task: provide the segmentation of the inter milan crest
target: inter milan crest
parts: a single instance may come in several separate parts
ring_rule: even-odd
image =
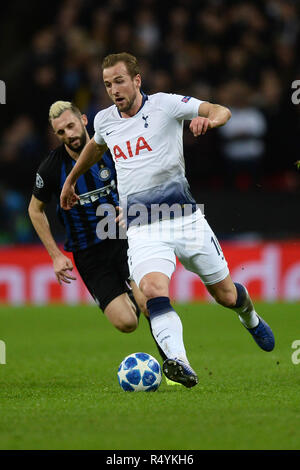
[[[106,167],[102,168],[101,168],[98,175],[100,180],[102,181],[106,181],[110,179],[111,173],[110,169]]]

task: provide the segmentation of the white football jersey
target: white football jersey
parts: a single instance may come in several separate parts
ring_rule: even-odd
[[[202,101],[192,97],[163,93],[159,93],[148,96],[143,95],[143,103],[137,114],[129,118],[122,118],[115,104],[97,113],[94,122],[95,133],[94,138],[99,145],[107,144],[114,160],[117,173],[118,189],[121,203],[128,206],[138,203],[146,204],[177,203],[183,204],[194,201],[189,192],[189,188],[185,175],[185,166],[183,152],[183,122],[198,116],[198,109]]]

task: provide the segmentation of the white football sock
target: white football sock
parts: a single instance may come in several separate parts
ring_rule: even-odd
[[[246,328],[255,328],[258,324],[259,323],[259,319],[255,310],[251,299],[246,288],[243,286],[239,284],[235,284],[239,289],[239,290],[243,292],[244,299],[242,303],[239,307],[234,307],[233,310],[237,313],[238,313],[240,321],[241,321]]]
[[[255,310],[250,311],[252,312],[246,312],[239,315],[239,318],[242,323],[249,329],[254,328],[258,325],[259,321],[259,319]]]
[[[187,363],[189,363],[186,356],[186,353],[183,341],[183,329],[180,317],[178,315],[173,309],[171,311],[157,315],[153,318],[151,318],[151,326],[153,334],[158,344],[168,358],[177,358],[182,360]]]

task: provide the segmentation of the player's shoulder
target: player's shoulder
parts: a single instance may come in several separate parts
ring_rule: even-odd
[[[42,160],[39,166],[38,172],[52,172],[61,167],[62,159],[63,161],[64,151],[64,146],[62,145],[50,151],[46,157]]]
[[[113,118],[115,113],[116,107],[115,105],[112,105],[107,108],[100,110],[95,116],[94,121],[94,125],[100,126],[109,119],[111,119]]]
[[[43,159],[38,168],[36,172],[35,181],[33,190],[33,194],[40,200],[46,203],[50,202],[51,196],[57,186],[57,181],[59,181],[58,175],[60,174],[65,150],[64,146],[62,145],[53,150],[50,151],[47,156]]]
[[[161,108],[166,107],[171,104],[178,101],[178,102],[185,98],[181,95],[176,94],[172,93],[161,92],[157,92],[157,93],[150,95],[149,96],[149,102],[153,104],[154,106],[161,107]]]
[[[150,95],[148,95],[148,98],[149,102],[155,103],[159,103],[160,101],[161,100],[168,99],[168,97],[170,94],[171,93],[162,92],[158,92]]]

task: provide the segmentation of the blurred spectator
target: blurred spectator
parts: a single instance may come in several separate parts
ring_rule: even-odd
[[[22,193],[16,190],[8,189],[0,186],[0,212],[1,220],[0,243],[10,244],[15,243],[22,243],[31,242],[34,236],[32,228],[27,216],[27,201],[24,200]]]
[[[33,119],[36,126],[38,126],[39,130],[43,132],[48,122],[48,113],[49,107],[63,91],[59,81],[57,69],[52,65],[42,65],[35,68],[33,73],[31,86],[30,86],[25,100],[26,104],[26,108]]]
[[[57,11],[55,26],[58,33],[63,36],[71,29],[77,26],[79,19],[80,11],[82,4],[82,0],[66,0],[59,3],[59,7]]]
[[[95,48],[99,54],[103,53],[107,49],[109,45],[110,35],[112,24],[112,13],[108,8],[104,7],[98,7],[93,13],[90,31],[91,39],[95,46]]]
[[[158,69],[152,73],[151,82],[151,88],[150,90],[151,94],[160,92],[164,92],[169,93],[171,88],[172,88],[172,81],[170,75],[164,70]]]
[[[156,49],[159,45],[160,37],[160,32],[154,14],[151,10],[145,9],[140,9],[136,15],[135,20],[135,35],[137,43],[137,52],[143,56],[152,54]]]
[[[2,180],[6,185],[19,190],[27,190],[32,187],[33,176],[33,169],[41,159],[43,150],[42,142],[32,119],[27,115],[20,115],[5,131],[1,137],[1,148],[0,171],[2,176]]]
[[[237,81],[231,81],[220,92],[221,100],[227,103],[233,115],[227,124],[219,129],[220,134],[223,140],[223,151],[226,174],[226,182],[232,188],[236,187],[242,190],[250,188],[261,183],[262,171],[262,166],[265,149],[264,137],[267,130],[267,124],[263,114],[259,109],[254,107],[251,102],[253,95],[252,89],[243,82]]]

